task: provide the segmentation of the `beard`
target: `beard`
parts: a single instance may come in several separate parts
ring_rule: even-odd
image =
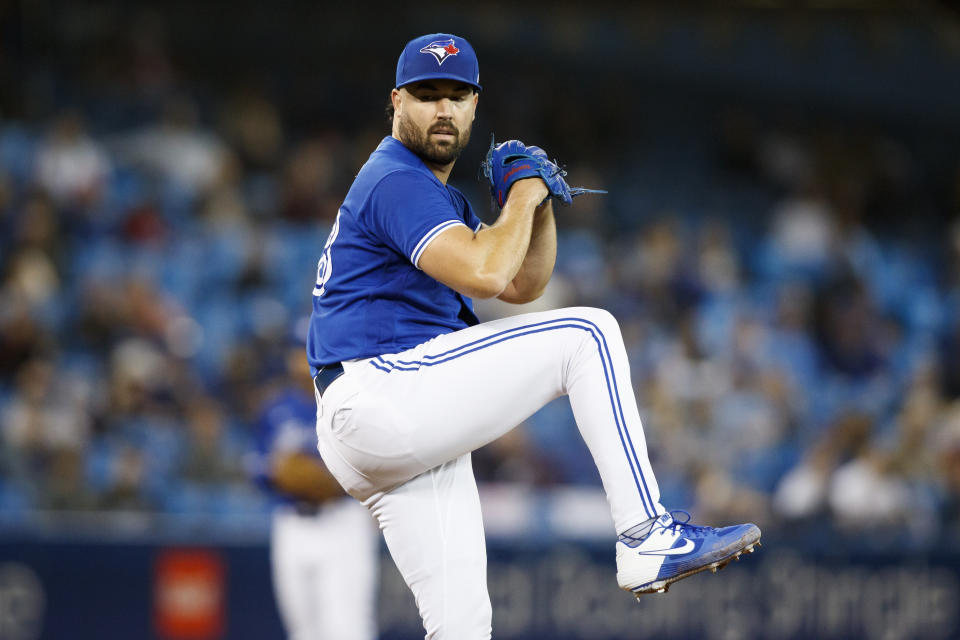
[[[446,165],[455,161],[459,156],[469,141],[472,127],[472,123],[468,125],[464,131],[459,131],[453,123],[446,121],[434,124],[424,132],[406,117],[400,117],[398,131],[401,142],[422,159],[426,162],[438,165]],[[431,140],[430,135],[439,132],[451,133],[455,136],[453,140]]]

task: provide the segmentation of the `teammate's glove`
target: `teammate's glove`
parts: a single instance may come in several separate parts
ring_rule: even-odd
[[[553,197],[568,205],[572,202],[573,197],[587,193],[606,193],[606,191],[587,189],[581,187],[571,188],[565,180],[566,171],[560,168],[556,162],[551,162],[543,150],[535,146],[527,146],[517,140],[510,140],[497,145],[492,135],[490,148],[482,165],[483,174],[491,183],[491,192],[500,207],[504,206],[511,186],[516,181],[524,178],[537,177],[542,178],[550,193],[549,197]]]

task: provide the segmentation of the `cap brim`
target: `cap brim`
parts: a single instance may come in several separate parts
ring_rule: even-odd
[[[400,88],[416,82],[434,79],[445,79],[462,82],[475,88],[478,92],[483,90],[482,89],[481,85],[466,80],[461,76],[439,72],[432,72],[434,73],[422,74],[409,79],[401,85],[395,88]]]

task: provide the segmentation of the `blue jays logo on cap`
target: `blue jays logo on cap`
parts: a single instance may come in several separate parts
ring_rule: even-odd
[[[477,91],[482,90],[479,81],[479,67],[476,54],[469,42],[462,37],[448,33],[433,33],[421,36],[408,42],[398,60],[395,87],[399,88],[415,82],[434,79],[448,79],[470,84]]]
[[[456,47],[453,38],[441,41],[434,41],[419,50],[422,53],[431,55],[435,57],[439,65],[442,65],[445,60],[450,56],[454,56],[458,54],[460,50]]]

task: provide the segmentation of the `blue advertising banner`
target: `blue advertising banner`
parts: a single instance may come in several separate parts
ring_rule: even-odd
[[[488,581],[494,606],[494,637],[507,639],[600,640],[643,638],[796,638],[931,639],[960,637],[960,556],[932,559],[881,554],[852,557],[808,556],[769,542],[762,550],[715,575],[703,574],[678,583],[666,595],[644,596],[639,603],[616,587],[610,548],[559,542],[546,548],[527,548],[503,541],[491,543]],[[176,545],[8,540],[0,545],[0,640],[105,640],[203,638],[258,639],[283,637],[271,589],[268,548],[261,544],[180,547]],[[382,640],[404,640],[424,637],[412,598],[386,554],[381,577],[380,620]]]

